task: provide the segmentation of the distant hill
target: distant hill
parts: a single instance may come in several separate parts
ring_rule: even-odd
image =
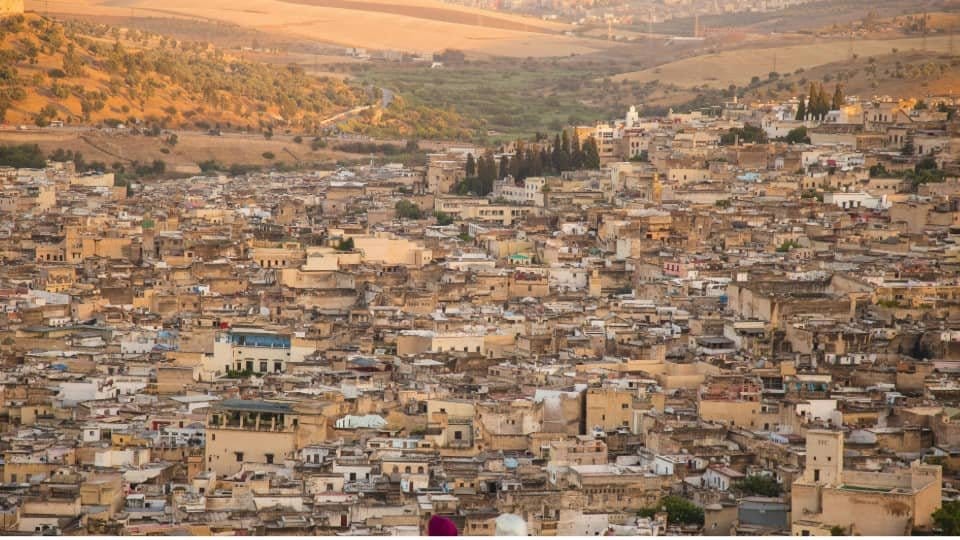
[[[184,17],[225,22],[302,40],[382,51],[386,50],[428,54],[452,47],[476,55],[508,56],[516,58],[537,57],[561,57],[608,49],[610,44],[602,40],[577,38],[564,35],[571,25],[491,10],[468,7],[438,0],[167,0],[72,0],[52,2],[51,9],[64,14],[121,16]],[[34,9],[43,9],[42,0],[33,0]]]
[[[155,34],[75,21],[60,22],[30,14],[0,19],[0,123],[46,126],[55,121],[66,125],[113,124],[141,122],[163,128],[203,129],[222,128],[260,131],[289,130],[308,133],[340,123],[377,100],[373,93],[333,78],[317,78],[307,75],[301,67],[266,65],[231,56],[206,44],[180,41]],[[421,127],[398,118],[383,134],[417,134]],[[429,110],[425,116],[453,114]],[[460,118],[455,115],[451,123],[458,123]],[[394,116],[389,108],[382,114]]]

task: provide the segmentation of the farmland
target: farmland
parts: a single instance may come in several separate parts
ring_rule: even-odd
[[[743,48],[696,56],[635,72],[618,75],[615,79],[641,82],[666,81],[681,87],[707,86],[720,89],[733,85],[741,86],[749,83],[752,77],[766,78],[770,72],[791,73],[799,69],[807,70],[821,65],[848,60],[853,55],[864,57],[888,54],[895,49],[902,51],[919,50],[925,45],[928,52],[948,52],[951,39],[947,36],[925,38],[910,38],[887,40],[826,41],[818,43],[781,47]]]
[[[278,33],[313,41],[351,47],[398,50],[417,53],[429,53],[448,48],[454,48],[482,55],[540,57],[584,54],[605,49],[609,45],[603,41],[569,37],[562,34],[563,26],[534,19],[451,6],[438,1],[418,0],[414,2],[352,0],[348,2],[332,2],[325,0],[280,1],[276,0],[167,0],[160,9],[155,2],[144,0],[105,1],[91,0],[68,2],[61,0],[28,0],[28,8],[45,9],[65,14],[120,16],[178,16],[210,21],[221,21],[270,33]]]

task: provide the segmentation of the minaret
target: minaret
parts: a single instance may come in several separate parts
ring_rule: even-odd
[[[806,461],[803,477],[804,481],[825,485],[842,485],[844,444],[843,433],[838,430],[813,429],[807,431],[806,440]]]

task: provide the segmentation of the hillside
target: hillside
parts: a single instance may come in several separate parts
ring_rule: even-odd
[[[846,60],[852,56],[865,57],[876,56],[890,53],[895,50],[902,51],[918,50],[925,46],[927,52],[946,53],[950,50],[951,40],[947,35],[927,38],[908,38],[885,40],[828,41],[781,47],[748,47],[695,56],[644,70],[618,75],[615,80],[626,80],[644,83],[657,80],[688,88],[704,85],[717,89],[726,89],[729,85],[746,86],[754,76],[764,81],[772,71],[782,74],[791,73],[797,70],[809,70],[816,67]]]
[[[0,112],[4,122],[43,125],[58,119],[66,124],[141,121],[169,128],[207,128],[217,125],[255,130],[277,127],[309,131],[329,117],[371,100],[362,91],[333,79],[313,79],[298,69],[286,69],[238,60],[206,45],[177,41],[138,32],[76,22],[59,23],[30,14],[3,20],[0,25]]]
[[[754,87],[751,95],[758,98],[765,97],[788,98],[804,93],[808,87],[808,81],[820,81],[830,88],[839,83],[843,87],[845,94],[863,97],[882,96],[904,97],[909,96],[922,97],[930,95],[947,95],[956,91],[960,83],[960,59],[946,54],[932,54],[919,51],[900,51],[893,53],[846,60],[823,65],[796,75],[773,81],[767,81]]]
[[[570,26],[532,18],[450,4],[438,0],[169,0],[159,3],[154,0],[27,0],[28,9],[48,9],[59,14],[134,17],[184,17],[225,22],[270,33],[323,43],[377,50],[394,50],[430,54],[450,47],[479,55],[498,55],[514,57],[559,57],[607,49],[610,45],[604,41],[571,37],[563,34]]]

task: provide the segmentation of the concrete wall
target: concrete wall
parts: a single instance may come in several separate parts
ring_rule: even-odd
[[[244,462],[257,463],[266,463],[266,454],[270,453],[274,455],[274,463],[282,463],[285,458],[293,455],[295,449],[295,436],[293,432],[265,431],[261,432],[245,430],[215,429],[208,427],[206,433],[205,457],[207,461],[206,470],[215,472],[219,476],[231,475],[241,470]],[[243,461],[238,461],[235,452],[243,452]]]

